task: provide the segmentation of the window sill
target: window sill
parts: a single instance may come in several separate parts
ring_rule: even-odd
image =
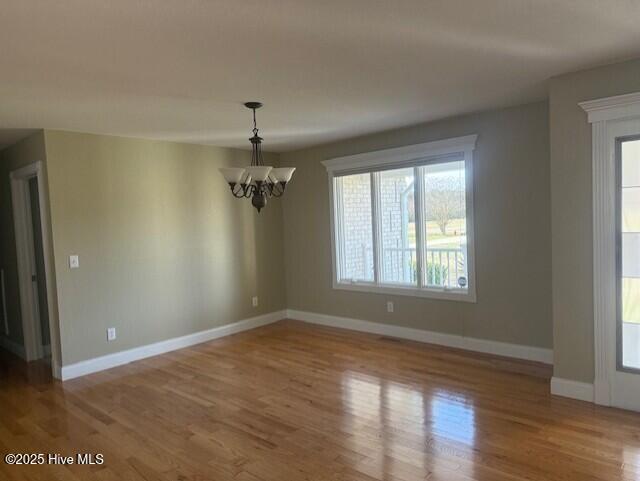
[[[455,289],[417,288],[399,285],[376,285],[364,282],[356,283],[346,283],[334,281],[333,288],[339,290],[345,290],[370,293],[407,296],[443,300],[466,302],[475,303],[476,299],[475,292],[471,291]]]

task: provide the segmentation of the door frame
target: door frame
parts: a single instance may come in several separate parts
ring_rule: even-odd
[[[578,104],[588,113],[588,121],[592,126],[593,251],[594,337],[594,400],[596,404],[604,405],[621,404],[614,397],[616,386],[617,364],[616,346],[617,342],[617,288],[616,275],[617,271],[616,258],[616,165],[615,138],[623,121],[640,120],[640,92],[582,102]]]
[[[31,361],[42,357],[43,351],[41,342],[40,323],[36,322],[38,305],[31,278],[32,272],[35,272],[35,259],[28,183],[29,179],[36,177],[39,191],[40,223],[42,234],[42,243],[45,268],[45,278],[49,315],[49,325],[53,375],[58,378],[59,354],[59,338],[57,330],[57,317],[55,308],[57,304],[55,298],[54,268],[52,256],[51,232],[49,218],[48,188],[45,177],[44,162],[37,161],[10,172],[10,178],[16,246],[20,301],[25,353],[26,360]]]

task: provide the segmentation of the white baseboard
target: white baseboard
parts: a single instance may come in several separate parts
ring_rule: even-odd
[[[591,402],[594,403],[594,388],[593,384],[555,377],[551,378],[551,394],[574,399]]]
[[[26,359],[26,352],[24,346],[6,337],[0,337],[0,347],[1,347],[14,354],[22,359]]]
[[[553,360],[553,352],[549,349],[466,337],[366,321],[295,310],[282,310],[199,332],[87,360],[62,367],[59,371],[60,379],[67,380],[114,367],[138,360],[183,348],[265,325],[287,318],[294,319],[316,324],[359,331],[435,344],[491,354],[552,364]]]
[[[404,327],[361,320],[295,310],[287,310],[287,317],[315,324],[347,329],[434,344],[474,351],[550,364],[553,364],[553,351],[549,349],[474,338]]]
[[[255,317],[218,327],[175,338],[87,360],[61,367],[60,377],[63,381],[108,369],[131,362],[183,348],[262,326],[284,319],[287,311],[283,310]]]

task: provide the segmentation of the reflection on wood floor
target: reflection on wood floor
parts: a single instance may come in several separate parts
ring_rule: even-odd
[[[105,464],[94,466],[8,466],[0,461],[0,480],[168,480],[309,481],[518,480],[640,480],[640,415],[549,395],[549,367],[341,330],[285,321],[268,326],[63,383],[51,381],[43,366],[27,367],[5,354],[0,361],[0,452],[58,453],[64,455],[103,453]]]

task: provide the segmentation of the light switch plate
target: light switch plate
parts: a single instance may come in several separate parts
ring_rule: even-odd
[[[69,267],[72,269],[79,268],[79,256],[77,255],[70,255],[69,258]]]
[[[116,339],[116,328],[114,327],[112,327],[107,329],[107,339],[108,341],[112,341]]]
[[[392,313],[394,312],[394,303],[391,301],[387,301],[387,312]]]
[[[255,296],[253,297],[252,298],[252,306],[254,307],[258,307],[258,298],[259,297]]]

